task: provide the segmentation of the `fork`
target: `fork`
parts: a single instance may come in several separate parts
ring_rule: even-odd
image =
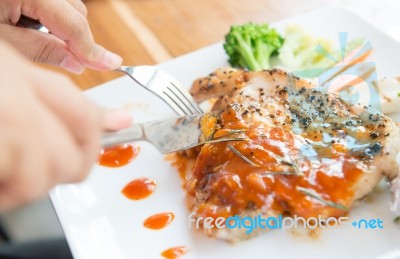
[[[143,87],[156,95],[172,108],[176,114],[180,116],[198,114],[203,112],[202,110],[192,97],[181,85],[177,80],[165,72],[153,66],[122,66],[116,70],[126,74]]]
[[[149,91],[155,94],[171,107],[177,115],[181,116],[188,115],[198,114],[203,112],[199,106],[192,97],[181,85],[178,81],[171,76],[157,68],[152,66],[122,66],[116,70],[124,73],[131,77],[135,81]],[[38,21],[22,15],[16,26],[18,26],[38,30],[49,33],[49,31]]]

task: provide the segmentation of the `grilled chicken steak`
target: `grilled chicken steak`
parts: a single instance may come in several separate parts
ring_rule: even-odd
[[[196,217],[227,217],[235,215],[253,217],[259,215],[264,217],[280,215],[323,218],[344,216],[355,203],[370,193],[383,177],[394,178],[399,170],[395,159],[399,148],[399,134],[396,126],[390,118],[365,106],[352,105],[341,99],[337,94],[328,92],[308,80],[299,78],[282,70],[276,69],[266,71],[252,72],[229,68],[218,70],[206,77],[195,80],[190,93],[199,102],[218,97],[212,109],[220,112],[218,118],[203,123],[210,141],[200,148],[192,149],[178,155],[189,200],[189,206]],[[237,241],[248,238],[264,230],[260,228],[247,235],[245,229],[217,228],[203,228],[207,235],[231,241]]]

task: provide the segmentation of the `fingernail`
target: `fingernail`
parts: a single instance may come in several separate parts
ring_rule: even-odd
[[[122,129],[127,127],[131,124],[132,120],[132,116],[131,112],[121,109],[117,109],[119,110],[108,110],[105,115],[104,124],[104,129],[106,130],[110,130],[112,131]]]
[[[60,64],[61,67],[73,73],[79,74],[83,73],[83,72],[85,68],[83,64],[74,57],[68,56],[66,56]]]
[[[105,56],[105,60],[108,65],[113,69],[114,69],[120,66],[122,62],[122,58],[118,55],[109,51],[106,51]]]

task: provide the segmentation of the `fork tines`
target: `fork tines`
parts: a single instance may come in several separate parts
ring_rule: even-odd
[[[172,82],[170,82],[170,84],[163,92],[164,95],[171,101],[186,115],[196,114],[203,113],[203,112],[199,106],[193,99],[191,95],[186,91],[183,90],[177,85]]]

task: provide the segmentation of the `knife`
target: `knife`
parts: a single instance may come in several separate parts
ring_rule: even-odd
[[[219,113],[215,112],[207,113],[167,119],[136,124],[132,124],[129,128],[114,132],[109,132],[104,134],[101,143],[103,147],[108,147],[130,142],[143,140],[152,143],[161,153],[166,154],[187,149],[210,142],[239,141],[245,138],[233,137],[229,134],[213,140],[213,134],[217,126]]]

